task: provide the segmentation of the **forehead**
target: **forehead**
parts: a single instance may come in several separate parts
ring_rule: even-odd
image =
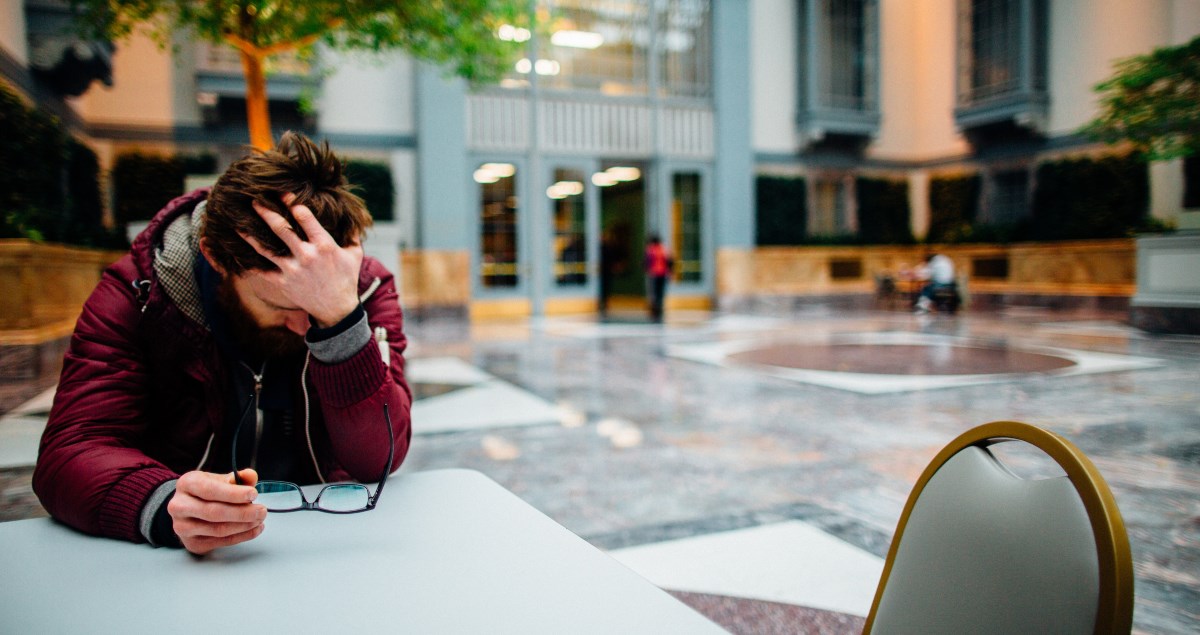
[[[283,288],[263,271],[259,270],[247,270],[235,276],[237,282],[235,286],[244,302],[248,299],[255,300],[271,308],[286,309],[290,310],[295,308],[287,298]]]

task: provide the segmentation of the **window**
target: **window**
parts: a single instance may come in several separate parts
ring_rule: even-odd
[[[854,110],[862,110],[870,105],[866,59],[868,48],[865,4],[860,0],[832,0],[828,6],[827,20],[829,33],[829,63],[823,67],[821,101],[834,108]]]
[[[702,98],[709,96],[711,89],[711,27],[709,2],[705,0],[669,0],[665,5],[659,18],[662,22],[659,30],[658,47],[661,52],[660,65],[662,91],[665,95]]]
[[[586,219],[584,189],[584,173],[577,170],[555,169],[554,182],[547,190],[547,195],[553,202],[553,229],[554,273],[556,284],[561,287],[586,285],[588,280]]]
[[[878,63],[879,37],[877,0],[799,0],[799,122],[811,138],[818,139],[829,133],[844,135],[872,135],[878,130]]]
[[[1200,156],[1190,156],[1183,159],[1184,185],[1183,207],[1186,209],[1200,208]]]
[[[958,123],[963,126],[974,126],[1014,119],[1021,121],[1044,116],[1047,100],[1046,76],[1047,54],[1047,6],[1045,0],[958,0]]]
[[[677,173],[673,175],[672,196],[672,238],[675,254],[675,279],[684,282],[699,282],[703,278],[701,234],[702,208],[701,175],[697,173]]]
[[[515,187],[516,177],[515,165],[503,163],[486,163],[474,172],[474,180],[480,184],[481,199],[480,224],[481,231],[480,282],[486,288],[514,288],[519,284],[518,251],[518,207]]]
[[[611,95],[649,95],[652,78],[662,94],[689,97],[707,97],[711,90],[711,13],[709,0],[662,0],[635,2],[627,0],[538,0],[539,26],[531,33],[500,35],[516,39],[537,37],[538,60],[521,59],[500,85],[515,88],[527,86],[530,74],[536,74],[540,86],[550,89],[598,92]],[[658,66],[657,77],[651,78],[651,67]]]
[[[847,232],[844,220],[845,214],[845,189],[842,179],[836,178],[816,179],[813,189],[813,204],[809,207],[814,211],[809,217],[808,233],[810,237],[818,236],[829,237]]]

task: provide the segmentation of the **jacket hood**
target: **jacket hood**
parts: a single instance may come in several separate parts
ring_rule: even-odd
[[[195,259],[199,249],[199,231],[203,218],[209,188],[202,188],[172,200],[154,217],[145,230],[136,237],[131,247],[131,256],[142,280],[156,281],[168,298],[185,315],[202,326],[207,325],[194,272]]]

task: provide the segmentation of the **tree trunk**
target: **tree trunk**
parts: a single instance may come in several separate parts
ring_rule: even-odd
[[[266,80],[263,69],[263,56],[249,53],[244,50],[239,50],[240,54],[246,87],[246,100],[247,118],[250,141],[253,146],[261,150],[268,150],[275,146],[271,132],[266,86]]]

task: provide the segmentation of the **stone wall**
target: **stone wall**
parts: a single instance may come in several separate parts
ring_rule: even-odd
[[[964,291],[978,304],[1086,305],[1114,309],[1126,309],[1135,291],[1136,253],[1133,239],[973,245],[794,247],[766,247],[749,250],[721,249],[717,256],[717,293],[719,306],[726,309],[742,309],[765,305],[785,308],[808,302],[850,307],[868,306],[874,302],[879,277],[886,275],[899,279],[902,271],[916,267],[927,253],[942,253],[951,258]]]
[[[23,239],[0,239],[0,295],[4,299],[0,304],[0,332],[16,337],[13,332],[46,328],[68,322],[73,324],[84,302],[96,285],[104,268],[121,257],[123,252],[107,251],[38,243]]]

